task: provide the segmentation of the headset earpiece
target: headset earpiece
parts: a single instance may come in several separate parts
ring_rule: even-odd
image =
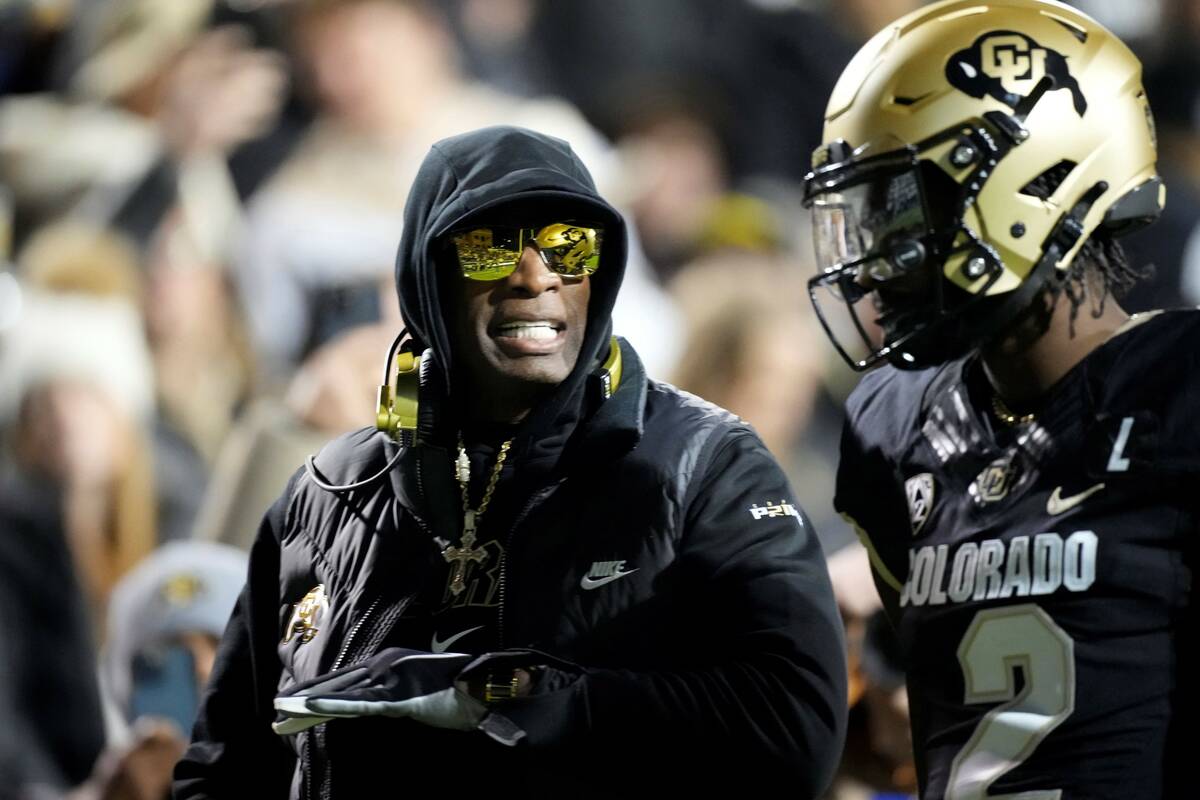
[[[612,336],[610,340],[610,348],[609,353],[600,369],[600,376],[603,398],[607,399],[618,390],[621,381],[623,364],[620,346],[616,337]]]
[[[384,370],[383,382],[379,389],[376,428],[395,440],[405,431],[415,431],[418,423],[418,402],[420,379],[420,371],[423,354],[415,354],[409,351],[396,352],[407,333],[406,329],[400,333],[389,350]],[[393,357],[396,363],[396,371],[393,388],[390,374]]]
[[[623,368],[621,350],[617,339],[614,335],[610,340],[610,345],[608,353],[603,364],[594,370],[589,377],[587,390],[593,402],[600,403],[612,396],[619,388]]]

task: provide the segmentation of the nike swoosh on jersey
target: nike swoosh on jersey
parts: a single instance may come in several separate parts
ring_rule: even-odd
[[[480,625],[462,631],[449,637],[442,641],[438,640],[436,631],[433,635],[431,643],[431,652],[436,653],[443,653],[455,642],[469,634],[484,627]]]
[[[1077,506],[1090,497],[1105,488],[1105,483],[1099,483],[1080,493],[1065,498],[1061,496],[1062,487],[1058,486],[1053,491],[1047,501],[1046,509],[1048,514],[1053,516],[1062,514]]]
[[[593,579],[585,575],[581,580],[580,585],[583,590],[592,590],[636,572],[637,568],[623,572],[620,572],[606,577]]]

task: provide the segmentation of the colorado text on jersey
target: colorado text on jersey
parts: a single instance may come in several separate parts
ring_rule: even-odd
[[[952,561],[950,554],[951,546],[946,544],[910,549],[908,576],[900,597],[900,606],[917,606],[1048,595],[1063,587],[1070,592],[1084,592],[1095,582],[1098,539],[1093,530],[1076,531],[1065,538],[1058,533],[1050,532],[1030,536],[1015,536],[1011,540],[987,539],[955,545]]]

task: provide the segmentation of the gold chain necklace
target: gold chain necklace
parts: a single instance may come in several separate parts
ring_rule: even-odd
[[[488,480],[482,500],[477,509],[470,509],[469,496],[470,464],[461,435],[458,441],[459,449],[456,465],[456,476],[460,485],[464,518],[462,538],[459,546],[447,546],[442,552],[443,558],[454,565],[450,591],[456,598],[466,587],[465,579],[470,562],[481,564],[486,562],[489,553],[482,547],[474,548],[477,526],[489,504],[513,439],[509,439],[502,444]]]
[[[1019,415],[1014,412],[1008,407],[997,393],[993,392],[992,397],[992,406],[995,416],[1002,422],[1010,426],[1023,425],[1033,422],[1036,418],[1036,414],[1031,412],[1023,415]]]

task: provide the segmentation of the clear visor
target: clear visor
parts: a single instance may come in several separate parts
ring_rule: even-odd
[[[921,184],[915,167],[901,171],[877,174],[868,179],[815,195],[811,203],[814,241],[819,270],[826,272],[858,262],[871,261],[873,281],[881,281],[894,277],[899,271],[888,257],[899,246],[922,238],[929,232],[929,226],[921,191]]]
[[[847,360],[861,367],[890,352],[885,342],[895,342],[899,331],[911,327],[917,321],[908,314],[886,307],[876,289],[884,282],[907,276],[889,287],[895,293],[908,296],[912,308],[929,307],[929,272],[916,269],[925,263],[930,226],[922,191],[922,183],[915,165],[905,165],[900,168],[878,169],[855,176],[853,180],[812,196],[811,207],[815,250],[820,272],[810,283],[810,295],[823,325]]]

